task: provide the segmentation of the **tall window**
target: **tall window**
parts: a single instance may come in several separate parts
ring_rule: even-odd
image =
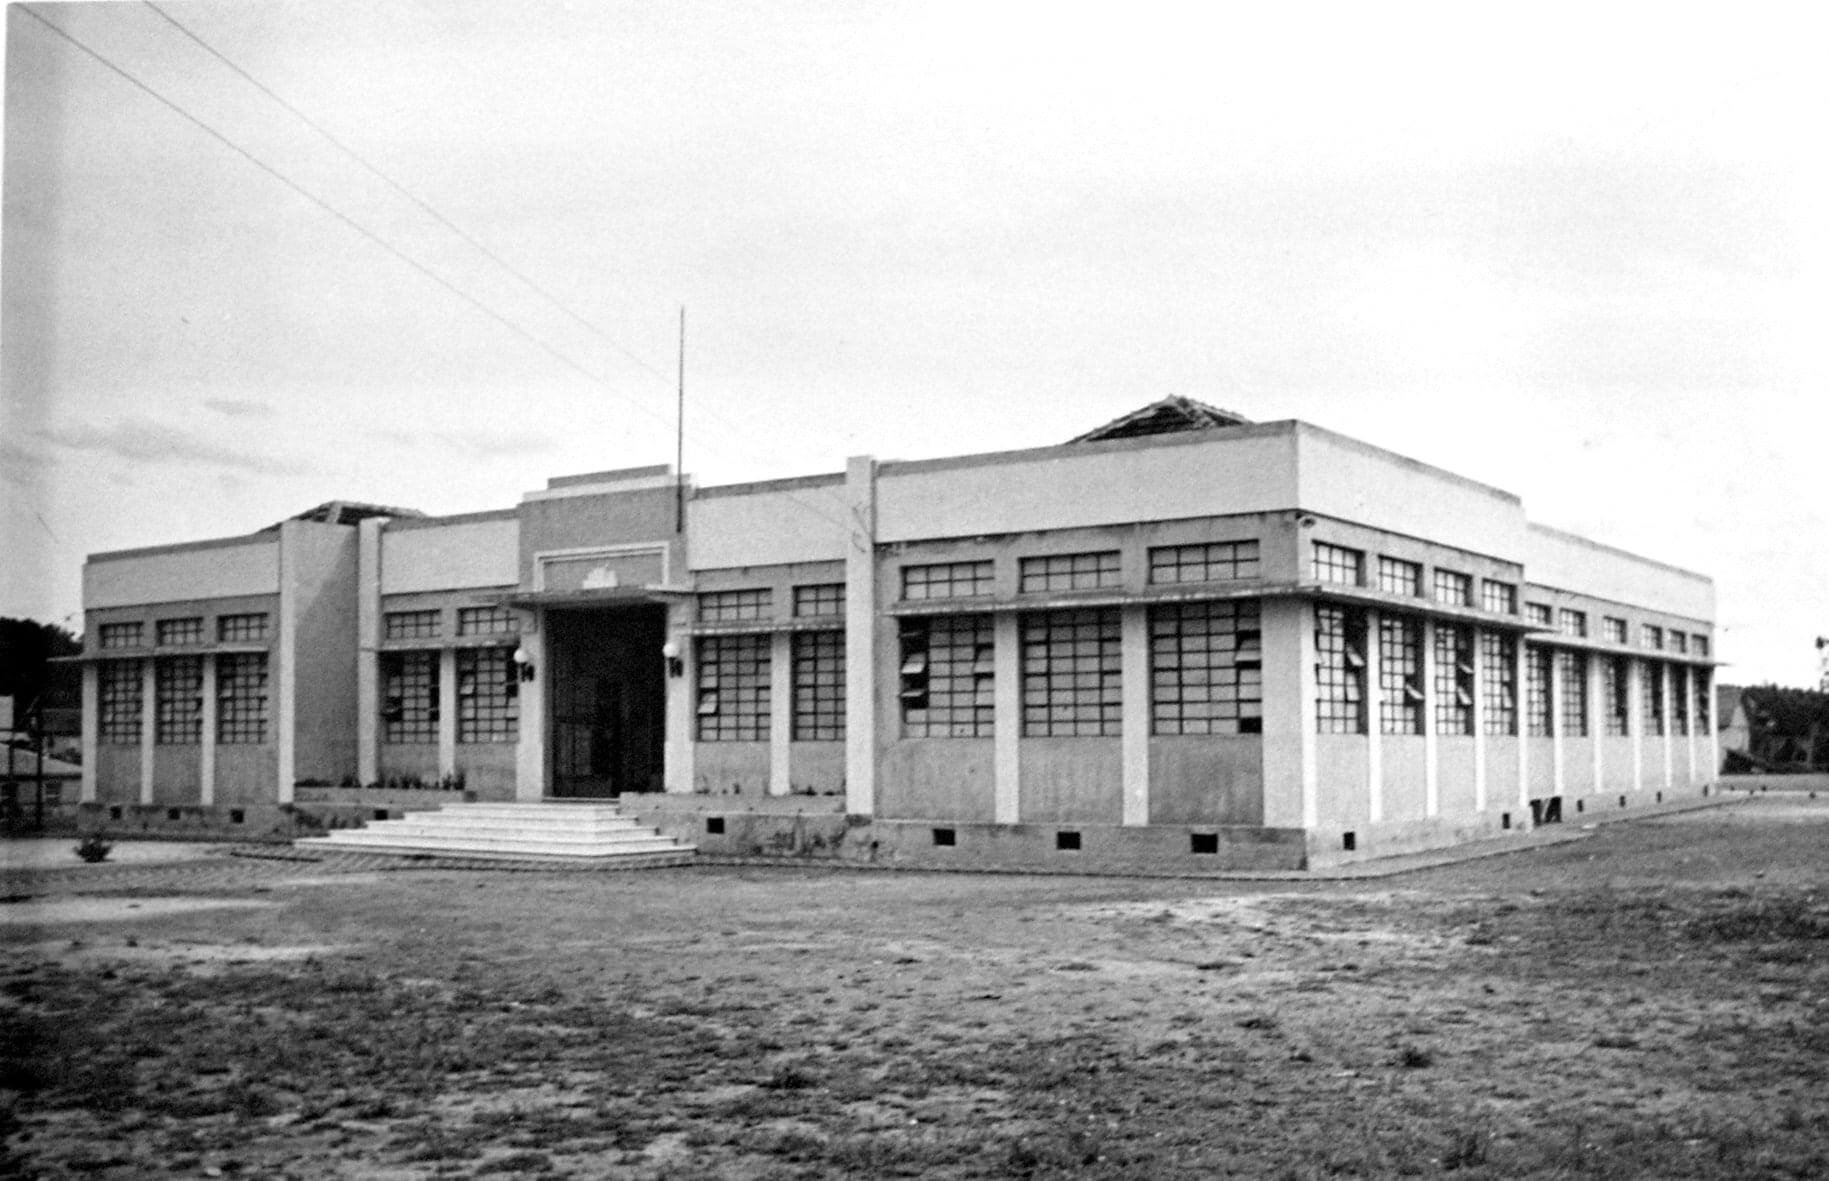
[[[1118,735],[1121,731],[1122,689],[1121,638],[1118,609],[1034,612],[1021,617],[1023,732],[1024,737]]]
[[[1526,647],[1526,682],[1525,695],[1527,734],[1536,737],[1550,736],[1553,729],[1550,689],[1554,653],[1546,648]]]
[[[100,742],[111,745],[134,745],[141,741],[143,698],[142,666],[139,660],[111,660],[100,663],[99,680],[99,720]]]
[[[201,722],[202,662],[199,656],[163,657],[155,662],[155,742],[162,745],[195,745],[201,742]]]
[[[437,741],[441,705],[437,653],[428,651],[383,652],[381,659],[383,741],[389,743],[432,743]]]
[[[845,612],[846,583],[837,583],[800,585],[793,588],[793,614],[796,618],[842,616]]]
[[[1320,582],[1357,586],[1364,585],[1364,555],[1362,551],[1322,542],[1315,542],[1313,552],[1314,577]]]
[[[840,631],[800,632],[792,636],[793,711],[791,738],[798,741],[839,741],[845,739],[845,634]]]
[[[1479,635],[1481,658],[1482,728],[1486,735],[1513,735],[1517,734],[1516,638],[1507,634],[1482,631]]]
[[[1422,566],[1418,563],[1387,557],[1380,557],[1378,561],[1378,589],[1392,594],[1415,597],[1421,595],[1422,577]]]
[[[991,737],[994,732],[994,644],[992,618],[981,614],[902,620],[901,627],[900,704],[905,737]]]
[[[1224,581],[1257,578],[1260,573],[1259,541],[1255,540],[1155,547],[1149,550],[1149,581],[1153,584]]]
[[[217,622],[218,640],[224,642],[258,642],[268,639],[269,616],[265,613],[238,613],[219,616]]]
[[[1517,587],[1511,583],[1487,579],[1482,581],[1482,607],[1489,612],[1513,615],[1517,614]]]
[[[440,612],[436,609],[388,612],[384,614],[384,638],[390,640],[432,638],[440,634]]]
[[[923,600],[980,597],[993,594],[993,563],[989,560],[903,566],[902,571],[904,600]]]
[[[263,744],[267,739],[268,699],[268,663],[266,653],[228,653],[217,657],[217,740],[221,745]]]
[[[700,593],[698,597],[698,619],[708,623],[753,621],[769,619],[772,611],[772,591],[767,587]]]
[[[1019,561],[1019,588],[1022,593],[1050,592],[1121,586],[1121,568],[1119,550],[1096,552],[1026,557]]]
[[[102,624],[99,629],[100,647],[105,650],[140,647],[142,640],[142,624],[138,622]]]
[[[1445,604],[1469,607],[1472,603],[1472,577],[1464,573],[1439,568],[1434,571],[1433,578],[1435,596],[1436,600]]]
[[[1630,730],[1630,663],[1625,657],[1606,657],[1601,660],[1602,689],[1605,712],[1605,733],[1610,736],[1626,736]]]
[[[769,635],[700,636],[694,644],[698,663],[698,740],[703,741],[763,741],[769,737],[771,699]]]
[[[518,631],[518,624],[513,611],[505,607],[491,606],[458,608],[457,635],[462,636],[474,636],[512,634]]]
[[[1564,650],[1556,653],[1557,672],[1561,683],[1561,733],[1570,736],[1585,736],[1589,733],[1588,712],[1587,655],[1583,653]]]
[[[1150,608],[1152,734],[1260,734],[1262,727],[1262,664],[1259,607],[1256,600],[1160,605]]]
[[[513,648],[505,647],[459,648],[455,654],[456,689],[458,693],[456,739],[458,743],[503,743],[516,741],[518,734],[518,670],[512,659]]]
[[[1686,736],[1690,733],[1690,720],[1689,715],[1691,696],[1687,681],[1688,666],[1671,665],[1669,671],[1671,682],[1670,691],[1672,722],[1675,735]],[[1679,634],[1672,632],[1673,638]]]
[[[1317,727],[1319,733],[1362,734],[1367,732],[1366,657],[1368,628],[1365,611],[1322,605],[1315,608],[1316,642]]]
[[[156,623],[156,641],[159,646],[173,646],[201,644],[204,638],[202,617],[187,617],[185,618],[161,620]]]
[[[1712,696],[1710,684],[1710,670],[1703,668],[1695,668],[1690,672],[1694,699],[1694,715],[1698,734],[1706,735],[1710,733]]]
[[[1423,733],[1423,712],[1426,701],[1422,680],[1421,622],[1402,616],[1383,615],[1379,619],[1379,672],[1382,733],[1394,735],[1418,735]]]
[[[1642,684],[1643,722],[1642,732],[1648,735],[1661,735],[1665,734],[1664,715],[1664,682],[1662,666],[1656,661],[1645,661],[1640,664]]]
[[[1588,631],[1586,612],[1565,608],[1558,611],[1558,631],[1562,634],[1574,637],[1586,637]]]
[[[1627,640],[1627,623],[1623,618],[1609,617],[1603,617],[1603,637],[1606,641],[1618,644],[1625,644]]]
[[[1471,628],[1438,623],[1434,630],[1434,674],[1436,730],[1441,735],[1471,735],[1473,731],[1474,690],[1473,643]]]

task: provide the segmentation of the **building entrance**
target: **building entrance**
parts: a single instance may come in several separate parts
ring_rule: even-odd
[[[665,710],[664,655],[666,611],[663,606],[642,604],[628,607],[549,611],[548,638],[552,675],[552,796],[583,798],[662,790]]]

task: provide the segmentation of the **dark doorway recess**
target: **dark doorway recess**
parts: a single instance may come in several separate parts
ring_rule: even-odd
[[[548,642],[552,672],[552,795],[573,799],[662,790],[665,710],[665,608],[656,604],[613,608],[550,612]]]

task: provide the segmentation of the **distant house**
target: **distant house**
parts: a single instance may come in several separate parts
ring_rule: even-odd
[[[1712,583],[1707,577],[1530,522],[1515,495],[1302,422],[1254,423],[1188,398],[1167,398],[1057,446],[909,462],[852,457],[841,472],[702,489],[662,466],[558,477],[499,510],[445,518],[335,502],[255,534],[90,556],[85,568],[84,800],[107,809],[287,805],[301,785],[458,777],[482,799],[532,801],[621,796],[715,848],[719,833],[766,833],[791,807],[849,813],[848,846],[899,863],[1292,867],[1490,838],[1554,817],[1701,795],[1716,774]]]

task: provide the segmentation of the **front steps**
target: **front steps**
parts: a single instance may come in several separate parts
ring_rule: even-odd
[[[568,803],[454,803],[441,805],[438,810],[412,813],[402,819],[375,821],[360,829],[337,830],[324,836],[293,841],[301,849],[524,862],[608,869],[652,868],[692,863],[696,849],[626,817],[613,802],[584,804]]]

